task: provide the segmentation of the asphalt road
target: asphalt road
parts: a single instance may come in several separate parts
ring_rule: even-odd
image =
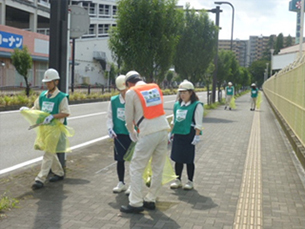
[[[9,111],[5,112],[0,112],[0,175],[33,163],[40,160],[44,152],[35,150],[33,147],[36,135],[35,130],[28,130],[29,124],[22,116],[19,111]],[[72,150],[107,138],[106,118],[109,101],[106,102],[90,103],[75,105],[70,105],[71,115],[68,119],[68,125],[74,129],[75,133],[74,137],[70,138],[70,142]],[[176,95],[169,96],[164,96],[164,108],[167,115],[171,115]],[[198,93],[200,100],[206,104],[207,99],[206,92]]]

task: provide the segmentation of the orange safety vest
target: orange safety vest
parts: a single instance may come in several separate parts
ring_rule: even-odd
[[[157,84],[152,83],[148,84],[147,84],[135,86],[130,89],[132,89],[136,92],[140,99],[143,109],[143,113],[144,118],[148,119],[152,119],[161,116],[165,114],[165,112],[163,108],[163,96],[162,92]]]

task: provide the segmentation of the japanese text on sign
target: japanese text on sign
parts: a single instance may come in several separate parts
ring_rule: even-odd
[[[13,49],[17,48],[22,49],[23,45],[23,37],[24,36],[11,33],[7,33],[7,32],[0,31],[0,47],[5,48]]]

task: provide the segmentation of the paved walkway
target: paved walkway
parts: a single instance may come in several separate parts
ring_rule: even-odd
[[[236,100],[237,109],[231,111],[223,110],[223,106],[210,112],[204,120],[204,127],[202,141],[197,148],[194,179],[195,189],[191,191],[180,190],[171,190],[167,184],[162,188],[157,205],[157,211],[146,211],[142,214],[121,214],[119,210],[120,206],[129,202],[125,194],[112,194],[112,188],[117,184],[116,167],[113,160],[111,139],[106,140],[87,147],[76,150],[68,156],[67,167],[67,176],[64,181],[56,183],[48,183],[44,189],[33,192],[30,187],[39,169],[39,164],[11,174],[0,177],[0,193],[6,191],[11,196],[20,198],[19,208],[6,212],[6,218],[0,220],[0,229],[18,229],[22,228],[41,229],[69,228],[74,229],[125,228],[202,229],[269,228],[280,229],[305,228],[305,191],[302,181],[305,175],[298,175],[299,167],[294,164],[295,157],[266,100],[262,104],[261,110],[251,113],[249,94]],[[182,181],[186,182],[186,172],[184,168]],[[129,184],[129,174],[125,180]]]

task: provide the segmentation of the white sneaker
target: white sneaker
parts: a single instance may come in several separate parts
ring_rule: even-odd
[[[116,187],[114,188],[113,189],[113,193],[119,193],[126,190],[127,189],[125,184],[124,183],[120,181]]]
[[[182,187],[181,181],[178,179],[176,179],[170,186],[171,189],[176,189]]]
[[[185,190],[189,190],[193,189],[193,182],[192,181],[188,181],[184,186],[183,189]]]
[[[127,196],[130,194],[130,185],[127,190],[126,189],[125,193]]]

